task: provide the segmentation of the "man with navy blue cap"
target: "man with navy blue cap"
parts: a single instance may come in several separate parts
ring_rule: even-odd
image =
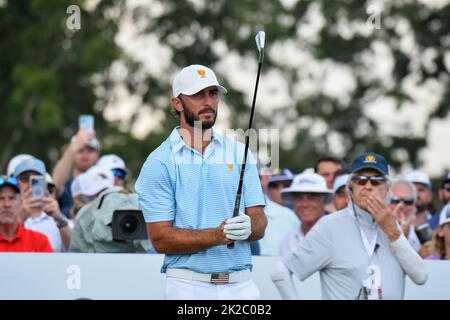
[[[384,157],[372,152],[359,154],[351,165],[351,175],[347,183],[350,193],[351,201],[347,208],[338,213],[326,216],[319,220],[289,256],[278,263],[271,275],[272,279],[283,298],[297,300],[298,296],[290,275],[294,273],[302,282],[316,271],[320,271],[323,299],[400,299],[404,298],[405,275],[409,276],[415,284],[424,284],[427,278],[423,261],[402,233],[396,218],[396,212],[404,205],[400,202],[392,212],[386,203],[390,186],[388,165]]]
[[[281,192],[284,188],[286,188],[290,186],[294,178],[294,176],[290,170],[286,168],[277,168],[269,175],[268,191],[268,195],[271,200],[278,204],[285,206],[290,206],[289,202],[285,199],[282,199]]]

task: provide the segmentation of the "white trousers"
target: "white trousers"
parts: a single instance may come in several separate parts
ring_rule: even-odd
[[[260,298],[260,291],[252,280],[245,281],[227,284],[213,284],[205,282],[170,277],[166,277],[165,299],[168,300],[256,300]]]

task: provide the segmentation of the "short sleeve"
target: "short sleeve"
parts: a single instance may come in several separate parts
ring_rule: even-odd
[[[249,151],[248,156],[248,160],[246,164],[243,189],[244,197],[244,204],[245,208],[256,206],[265,206],[265,200],[261,185],[257,168],[256,163],[253,156],[251,151]]]
[[[139,202],[144,218],[147,223],[163,221],[170,221],[174,220],[175,214],[175,204],[174,187],[172,183],[167,165],[161,161],[156,159],[148,158],[144,164],[135,185],[135,189],[138,195]]]

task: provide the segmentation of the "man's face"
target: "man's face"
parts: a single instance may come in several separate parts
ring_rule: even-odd
[[[217,115],[217,111],[219,100],[219,92],[217,86],[211,86],[200,91],[193,95],[182,95],[180,99],[175,97],[172,101],[177,111],[181,112],[181,117],[183,117],[184,123],[191,127],[194,127],[195,122],[198,121],[202,123],[202,129],[210,129],[215,123]]]
[[[439,237],[443,237],[446,246],[450,246],[450,223],[447,223],[443,225],[438,227],[436,230],[436,233],[437,231]]]
[[[99,152],[95,149],[88,146],[83,147],[85,148],[80,149],[77,153],[75,157],[75,167],[78,171],[83,172],[87,170],[95,164],[99,157]]]
[[[407,219],[415,215],[416,209],[414,202],[415,201],[412,190],[408,186],[404,184],[399,184],[394,185],[392,189],[392,193],[393,197],[389,206],[391,210],[394,210],[398,203],[394,203],[393,199],[394,200],[400,201],[404,204],[400,210],[398,214],[403,213],[404,217]]]
[[[37,172],[31,171],[26,171],[22,173],[17,177],[19,184],[20,191],[23,193],[30,187],[29,181],[31,176],[35,176],[36,175],[40,176],[41,174]]]
[[[20,195],[10,186],[4,186],[0,188],[0,225],[12,224],[16,223],[20,209],[21,203]]]
[[[339,188],[333,196],[333,204],[336,209],[337,210],[341,210],[347,207],[347,206],[349,202],[349,195],[347,191],[345,186],[343,186]]]
[[[289,201],[287,200],[283,200],[281,196],[281,192],[284,188],[288,188],[291,184],[291,181],[275,181],[277,182],[273,182],[269,183],[268,188],[268,193],[271,200],[277,203],[285,206],[288,205]]]
[[[445,183],[442,188],[439,189],[439,197],[441,201],[444,205],[448,203],[450,200],[450,181],[446,183]]]
[[[414,183],[415,186],[417,191],[416,204],[417,209],[420,211],[426,210],[431,203],[432,201],[432,193],[430,189],[427,185],[419,183]]]
[[[355,182],[352,178],[351,186],[353,190],[351,196],[355,204],[364,210],[368,211],[367,200],[369,195],[372,195],[384,201],[387,195],[388,189],[386,180],[378,182],[364,181],[362,180],[358,182],[357,179]],[[371,176],[383,177],[378,171],[371,169],[363,169],[355,174],[354,176],[359,177],[365,176],[366,177],[373,177]]]
[[[336,171],[342,168],[342,166],[341,165],[331,161],[323,161],[318,164],[317,169],[317,173],[323,177],[324,177],[327,183],[327,187],[328,189],[332,189],[333,185],[333,181],[334,175]]]
[[[313,224],[323,216],[325,209],[325,200],[326,196],[322,194],[314,193],[296,193],[293,197],[294,210],[297,215],[302,223]]]

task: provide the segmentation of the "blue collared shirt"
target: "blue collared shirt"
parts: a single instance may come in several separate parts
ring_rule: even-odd
[[[178,228],[197,230],[217,227],[232,215],[239,181],[240,170],[245,146],[241,143],[222,136],[214,130],[212,139],[203,154],[186,145],[180,136],[177,126],[165,141],[149,155],[142,168],[135,187],[139,197],[139,202],[146,222],[173,221],[173,227]],[[236,241],[234,249],[228,249],[225,245],[215,246],[194,254],[166,255],[164,261],[161,272],[165,272],[167,268],[184,268],[203,273],[212,273],[233,272],[252,268],[251,260],[250,245],[248,241]],[[266,205],[258,175],[255,160],[249,150],[244,179],[242,199],[240,207],[241,211],[248,207]]]

